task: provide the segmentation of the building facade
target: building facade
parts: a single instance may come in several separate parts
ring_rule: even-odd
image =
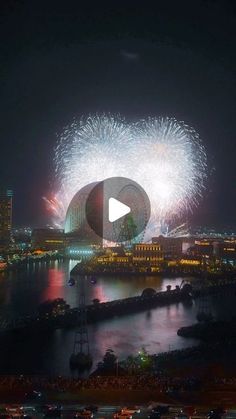
[[[152,243],[160,246],[163,252],[164,257],[167,258],[179,258],[182,254],[182,238],[169,237],[165,237],[161,235],[158,237],[153,237],[152,239]]]
[[[64,250],[65,242],[64,230],[60,229],[50,229],[43,228],[39,229],[34,229],[32,233],[31,244],[32,244],[32,248],[33,250],[54,251],[62,251]]]
[[[147,263],[151,265],[158,265],[163,262],[164,259],[162,250],[160,244],[153,244],[155,243],[149,244],[142,243],[138,244],[133,245],[133,263],[136,264],[140,264]]]
[[[218,253],[219,257],[223,263],[228,264],[234,266],[236,266],[236,239],[234,238],[228,238],[230,239],[226,239],[219,243],[218,249]]]
[[[12,204],[13,194],[12,190],[1,191],[0,189],[0,250],[5,251],[8,249],[11,240],[12,218]]]

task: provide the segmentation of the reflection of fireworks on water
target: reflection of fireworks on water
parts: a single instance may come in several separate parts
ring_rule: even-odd
[[[73,122],[71,126],[67,127],[60,138],[55,151],[56,177],[58,184],[58,191],[55,198],[52,202],[51,208],[57,219],[63,224],[65,213],[71,199],[78,190],[89,183],[114,176],[122,176],[133,179],[145,189],[151,202],[151,216],[150,225],[153,229],[162,222],[172,220],[197,205],[203,189],[206,176],[206,156],[204,148],[197,133],[185,124],[172,118],[150,118],[134,124],[129,124],[120,118],[107,115],[90,117]]]

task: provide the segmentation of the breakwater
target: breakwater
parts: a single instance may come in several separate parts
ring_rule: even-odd
[[[182,288],[170,289],[166,291],[156,292],[152,289],[146,289],[141,296],[132,297],[123,299],[106,302],[102,302],[96,301],[92,304],[86,306],[87,319],[88,323],[93,323],[105,320],[114,317],[122,316],[152,309],[161,306],[179,303],[191,303],[192,300],[205,295],[213,295],[217,293],[236,292],[236,280],[222,280],[216,283],[207,285],[196,289],[186,282]],[[45,331],[49,331],[61,328],[66,328],[75,327],[79,322],[80,308],[69,308],[63,313],[55,313],[51,314],[47,313],[39,315],[38,314],[14,320],[14,323],[0,328],[0,336],[3,336],[7,333],[15,332],[26,333],[37,333],[41,330]]]
[[[190,293],[186,289],[175,289],[157,293],[153,289],[151,293],[147,292],[139,296],[105,302],[97,302],[86,306],[87,323],[92,323],[97,322],[117,316],[121,316],[151,309],[155,307],[186,301],[191,301],[192,298]],[[28,316],[24,318],[16,319],[13,325],[9,324],[1,329],[0,336],[7,332],[17,331],[34,333],[43,330],[51,330],[61,328],[75,327],[79,322],[80,308],[70,308],[63,313],[50,315],[45,312],[45,314]]]
[[[236,340],[236,319],[232,319],[228,321],[213,321],[201,323],[197,323],[190,326],[183,327],[178,330],[177,333],[180,337],[201,339],[202,341],[211,342],[229,340]]]

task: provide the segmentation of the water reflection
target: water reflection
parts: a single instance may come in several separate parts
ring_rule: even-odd
[[[49,267],[48,272],[48,286],[43,290],[42,295],[42,300],[55,299],[59,297],[65,298],[64,297],[64,282],[65,276],[63,271],[57,268],[59,267],[55,266],[54,268]]]
[[[28,314],[35,310],[38,305],[43,301],[60,297],[65,299],[74,308],[78,303],[78,289],[75,287],[68,287],[69,272],[74,267],[77,262],[72,260],[69,262],[39,262],[28,265],[26,269],[18,273],[12,272],[2,277],[0,283],[0,298],[2,302],[1,312],[7,307],[13,309],[17,315]],[[88,280],[86,284],[86,299],[87,303],[91,303],[95,298],[101,301],[106,301],[139,295],[141,294],[144,288],[150,287],[159,290],[165,290],[167,285],[171,283],[173,287],[181,283],[182,278],[168,279],[155,276],[125,277],[115,277],[99,276],[95,284]]]
[[[196,319],[197,308],[195,304],[184,304],[180,303],[135,314],[118,317],[88,326],[90,342],[90,347],[94,360],[94,367],[101,360],[106,350],[111,347],[121,359],[132,353],[137,353],[143,346],[151,353],[183,348],[198,343],[193,339],[185,339],[177,336],[176,332],[179,327],[193,323]],[[7,276],[1,276],[0,289],[1,313],[5,315],[17,316],[23,314],[34,312],[37,306],[46,299],[63,298],[73,307],[78,306],[78,287],[68,287],[69,272],[77,261],[71,261],[66,263],[56,262],[45,262],[33,264],[19,274],[11,273]],[[73,347],[74,335],[74,330],[57,330],[50,334],[16,341],[1,342],[0,349],[0,373],[37,373],[70,375],[69,358]],[[107,301],[131,296],[140,295],[145,288],[149,287],[159,290],[165,290],[166,286],[170,284],[174,287],[182,282],[182,278],[171,279],[154,276],[147,277],[143,276],[131,278],[99,276],[95,284],[87,280],[86,293],[86,300],[89,304],[95,297],[101,301]],[[221,312],[226,313],[221,299],[220,303],[214,300],[212,306],[215,313],[219,312],[218,308],[219,304]],[[233,306],[235,306],[233,295]]]

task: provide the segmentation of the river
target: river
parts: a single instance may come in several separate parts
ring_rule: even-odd
[[[144,312],[112,319],[88,326],[90,348],[94,361],[94,368],[102,358],[107,348],[112,348],[120,360],[131,354],[136,354],[143,346],[150,353],[156,353],[195,345],[199,342],[194,339],[185,339],[176,335],[177,328],[195,323],[198,308],[195,303],[191,304],[178,303]],[[0,315],[9,318],[32,313],[42,301],[63,297],[72,308],[78,305],[78,289],[74,287],[69,287],[67,283],[70,271],[76,263],[75,261],[65,262],[50,261],[52,262],[38,262],[19,273],[13,272],[0,275]],[[49,334],[25,338],[16,340],[12,338],[1,342],[0,349],[0,374],[28,374],[59,375],[72,376],[68,361],[72,351],[75,331],[71,330],[57,330]],[[158,291],[165,290],[167,285],[180,285],[182,277],[174,278],[141,275],[133,277],[118,277],[98,276],[95,285],[88,281],[86,288],[86,300],[89,304],[95,297],[102,301],[108,301],[131,296],[140,295],[145,288],[150,287]],[[213,314],[217,316],[225,312],[222,298],[219,303],[217,301],[212,303]],[[192,281],[190,277],[184,280]],[[235,306],[234,301],[231,306]]]

